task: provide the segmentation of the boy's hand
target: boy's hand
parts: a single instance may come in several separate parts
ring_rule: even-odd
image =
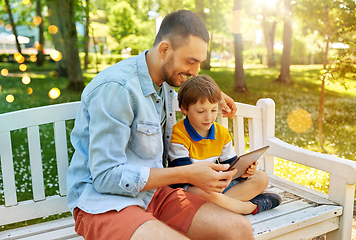
[[[229,171],[225,171],[229,168],[229,164],[216,164],[212,162],[203,161],[184,166],[189,170],[187,176],[188,178],[186,182],[191,184],[199,188],[208,193],[214,192],[218,192],[220,193],[228,186],[237,170],[236,169]]]
[[[250,177],[254,175],[256,171],[258,163],[257,161],[255,162],[251,165],[249,167],[246,171],[244,175],[240,176],[243,178]]]

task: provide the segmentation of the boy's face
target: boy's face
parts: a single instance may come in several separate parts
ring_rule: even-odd
[[[182,109],[183,114],[185,114],[188,118],[190,123],[195,130],[203,137],[207,137],[210,129],[215,120],[217,116],[218,107],[218,103],[211,103],[207,100],[203,101],[205,102],[198,101],[197,103],[189,105],[188,109]]]

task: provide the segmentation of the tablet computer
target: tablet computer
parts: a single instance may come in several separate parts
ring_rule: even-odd
[[[249,166],[253,164],[255,162],[266,152],[269,147],[270,146],[266,146],[261,148],[260,148],[247,153],[242,155],[238,156],[226,171],[228,171],[232,169],[233,168],[237,169],[237,171],[235,175],[234,174],[233,179],[237,178],[241,176],[245,173]]]

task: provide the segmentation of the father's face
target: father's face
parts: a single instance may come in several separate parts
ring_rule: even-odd
[[[198,37],[194,36],[190,36],[188,43],[182,46],[175,50],[172,50],[165,60],[162,69],[163,80],[167,82],[170,86],[176,87],[180,86],[189,76],[197,76],[198,74],[200,63],[206,59],[207,55],[207,43],[202,39]]]

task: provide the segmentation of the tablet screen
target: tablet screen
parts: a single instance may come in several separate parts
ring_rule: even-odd
[[[252,151],[248,153],[241,155],[233,162],[227,170],[228,171],[232,169],[233,168],[237,169],[237,171],[233,178],[234,179],[241,176],[246,172],[247,168],[255,162],[266,152],[269,147],[270,146],[266,146]]]

